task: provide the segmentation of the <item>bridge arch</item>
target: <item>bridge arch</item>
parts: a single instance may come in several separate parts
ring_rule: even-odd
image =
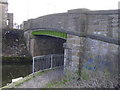
[[[67,37],[67,34],[63,32],[56,31],[44,30],[43,29],[41,30],[32,31],[32,35],[36,36],[41,35],[50,36],[58,38],[65,39],[66,41]]]
[[[48,55],[49,54],[64,54],[64,49],[63,45],[66,41],[67,37],[67,33],[56,31],[52,30],[54,31],[47,29],[36,29],[32,30],[30,32],[28,31],[25,32],[29,32],[30,35],[28,39],[29,39],[28,45],[29,47],[29,51],[30,51],[32,56]]]

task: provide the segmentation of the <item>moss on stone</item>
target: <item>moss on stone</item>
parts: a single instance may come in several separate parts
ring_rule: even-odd
[[[89,74],[87,70],[83,69],[82,68],[81,77],[83,80],[89,80]]]
[[[105,67],[104,72],[105,77],[110,77],[110,73],[108,69],[106,68]]]

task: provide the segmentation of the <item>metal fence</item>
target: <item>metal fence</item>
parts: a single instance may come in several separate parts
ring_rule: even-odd
[[[33,73],[41,70],[50,69],[61,66],[65,65],[64,64],[64,55],[62,54],[51,54],[51,55],[37,56],[33,57],[33,68],[32,66]]]

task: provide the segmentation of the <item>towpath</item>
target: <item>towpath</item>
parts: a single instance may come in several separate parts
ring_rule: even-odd
[[[36,77],[28,81],[23,83],[23,84],[16,88],[44,88],[47,83],[51,83],[53,81],[57,81],[61,79],[64,75],[64,68],[62,68],[64,67],[60,68],[46,72],[40,75],[41,76],[36,76]]]

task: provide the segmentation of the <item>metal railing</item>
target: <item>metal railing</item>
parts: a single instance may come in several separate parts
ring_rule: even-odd
[[[62,54],[51,54],[51,55],[37,56],[33,57],[33,64],[32,68],[33,72],[32,70],[33,74],[35,74],[33,73],[41,70],[50,69],[57,67],[63,66],[64,64],[64,55]]]

